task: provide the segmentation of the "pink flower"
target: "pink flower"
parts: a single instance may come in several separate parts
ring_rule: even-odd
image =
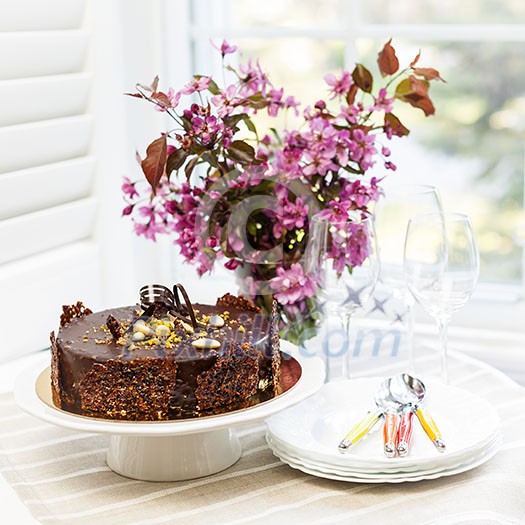
[[[237,46],[229,44],[224,38],[220,47],[218,47],[215,43],[211,42],[214,48],[220,51],[223,58],[226,54],[231,54],[236,52],[237,50]]]
[[[127,177],[123,177],[123,181],[124,181],[121,187],[122,191],[126,195],[131,199],[132,199],[139,196],[139,194],[135,188],[135,183],[132,183],[130,179]]]
[[[294,112],[297,117],[299,113],[298,107],[300,106],[300,102],[299,102],[292,96],[287,96],[284,101],[284,107],[287,109],[293,109]]]
[[[340,77],[336,77],[335,75],[331,74],[325,76],[325,82],[331,87],[330,91],[332,94],[332,98],[346,94],[352,85],[353,81],[350,72],[346,71],[342,71]]]
[[[229,270],[234,270],[238,267],[240,263],[235,259],[230,259],[229,261],[224,264],[225,268]]]
[[[177,212],[177,204],[174,200],[169,200],[164,203],[164,209],[168,215],[175,215]]]
[[[268,87],[271,87],[267,76],[262,70],[258,61],[253,66],[251,58],[246,65],[242,64],[239,65],[239,69],[241,73],[241,85],[240,94],[244,97],[249,97],[260,92],[265,97]]]
[[[342,106],[339,114],[339,118],[345,119],[348,123],[353,124],[357,123],[357,118],[362,108],[355,105],[349,106]]]
[[[155,108],[157,111],[164,112],[171,108],[172,110],[178,106],[181,96],[181,92],[175,92],[173,88],[169,88],[168,92],[164,96],[166,97],[161,99],[157,98]],[[165,98],[167,98],[167,104],[165,99]]]
[[[377,151],[373,144],[375,140],[374,135],[365,133],[362,129],[358,128],[353,130],[352,138],[349,145],[350,157],[353,161],[358,162],[362,170],[365,171],[374,165],[375,162],[373,158]]]
[[[134,205],[128,205],[128,206],[124,208],[122,212],[122,216],[126,216],[130,215],[133,211]]]
[[[211,103],[217,108],[217,112],[220,117],[223,118],[229,115],[240,101],[235,101],[235,97],[237,93],[237,86],[233,84],[228,86],[224,91],[221,91],[218,95],[211,97]]]
[[[147,239],[149,239],[155,242],[156,240],[156,234],[161,234],[166,233],[165,225],[151,221],[145,224],[136,222],[134,224],[134,230],[137,235],[143,235]]]
[[[388,161],[384,163],[386,169],[391,169],[389,170],[395,171],[397,170],[397,166],[393,163],[390,161]]]
[[[211,81],[211,77],[205,76],[201,76],[203,77],[195,78],[185,86],[183,88],[180,93],[185,95],[189,95],[195,92],[203,91],[207,89]]]
[[[304,227],[308,215],[309,209],[308,205],[305,203],[306,197],[297,197],[294,203],[288,200],[288,195],[280,200],[280,202],[277,208],[277,212],[282,226],[288,230],[296,229],[300,229]]]
[[[386,88],[381,88],[378,93],[378,97],[374,97],[374,105],[370,107],[370,111],[379,111],[384,110],[386,114],[391,112],[393,108],[394,98],[387,98],[387,92]]]
[[[240,255],[245,246],[243,241],[235,231],[233,231],[229,233],[228,237],[228,241],[229,245],[234,252],[239,255]]]
[[[211,236],[206,239],[206,246],[210,248],[216,248],[218,245],[219,247],[219,241],[216,236]]]
[[[290,268],[286,269],[282,267],[277,268],[277,274],[274,278],[270,280],[270,286],[275,292],[275,298],[283,305],[296,303],[301,300],[307,297],[313,297],[315,294],[315,281],[312,276],[305,275],[302,266],[298,263],[293,263]]]
[[[149,220],[155,220],[155,208],[151,206],[143,206],[138,209],[140,215],[148,219]]]
[[[279,176],[281,176],[287,180],[293,180],[301,177],[303,173],[299,163],[302,157],[303,153],[300,149],[286,146],[281,150],[275,150],[275,157],[274,166],[272,172]]]
[[[282,87],[280,90],[270,89],[268,93],[268,98],[270,102],[267,109],[269,115],[273,117],[277,116],[279,109],[283,107],[282,98],[284,93],[284,89]]]

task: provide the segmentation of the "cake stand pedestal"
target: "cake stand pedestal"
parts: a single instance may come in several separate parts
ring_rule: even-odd
[[[228,428],[188,435],[156,437],[128,436],[110,436],[109,446],[107,454],[107,464],[114,471],[124,476],[136,479],[155,481],[169,481],[191,479],[210,475],[223,470],[234,464],[241,457],[242,449],[239,440],[232,430]]]
[[[324,384],[324,365],[319,357],[301,356],[295,345],[283,341],[283,383],[284,393],[272,399],[251,407],[218,415],[199,418],[169,421],[147,422],[105,420],[76,415],[57,408],[53,405],[50,381],[49,360],[35,364],[17,378],[14,391],[16,401],[23,410],[49,423],[79,431],[106,434],[110,436],[107,457],[107,465],[117,473],[130,478],[149,481],[174,481],[191,479],[210,475],[225,469],[234,464],[242,455],[242,448],[233,428],[262,420],[301,401],[314,394]]]

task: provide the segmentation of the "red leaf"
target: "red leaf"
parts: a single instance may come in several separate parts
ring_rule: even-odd
[[[428,95],[428,84],[410,74],[409,78],[411,89],[414,93],[423,97],[429,96]]]
[[[157,92],[159,82],[159,78],[157,74],[152,82],[151,87],[152,92]]]
[[[159,81],[159,77],[157,76],[156,75],[150,86],[148,86],[141,84],[137,84],[137,88],[138,87],[147,92],[151,93],[155,93],[157,90]]]
[[[188,156],[188,152],[181,148],[180,149],[176,149],[168,156],[166,166],[166,173],[169,179],[172,172],[177,170],[181,168],[185,161]]]
[[[186,177],[188,182],[197,163],[200,159],[198,156],[195,156],[187,163],[185,167],[185,171]]]
[[[413,68],[419,60],[421,55],[421,51],[418,52],[418,53],[412,62],[411,61],[410,67]]]
[[[371,74],[367,68],[360,64],[356,64],[356,66],[352,74],[352,77],[355,83],[359,88],[365,92],[370,93],[372,90],[373,78]]]
[[[431,115],[435,113],[435,108],[430,98],[426,97],[420,99],[416,101],[413,102],[415,103],[410,102],[413,106],[420,109],[424,112],[425,116],[427,116]]]
[[[391,44],[392,39],[390,39],[384,46],[382,50],[378,55],[378,63],[380,71],[383,77],[394,74],[398,71],[399,67],[399,62],[396,55],[395,51]]]
[[[171,108],[171,102],[167,95],[165,93],[161,92],[156,92],[151,95],[152,99],[156,100],[159,104],[160,106],[169,108],[170,106]]]
[[[165,171],[166,161],[167,144],[165,134],[151,143],[148,147],[146,153],[147,153],[146,158],[142,161],[141,166],[146,178],[152,187],[152,188],[155,193],[161,178]]]
[[[254,161],[255,155],[255,151],[253,147],[245,142],[238,140],[232,142],[228,149],[228,154],[231,159],[238,162],[242,164],[248,164]]]
[[[428,116],[434,113],[435,109],[428,95],[428,82],[418,79],[411,74],[408,79],[401,80],[396,89],[395,96],[398,99],[408,103],[413,106],[420,109]]]
[[[428,81],[437,79],[442,81],[445,82],[441,77],[439,73],[436,69],[432,68],[412,68],[415,75],[421,76],[422,77],[426,80]]]
[[[142,94],[138,93],[124,93],[124,95],[143,99],[145,97]]]
[[[346,95],[346,100],[348,104],[348,105],[352,105],[354,103],[358,88],[356,84],[352,84]]]

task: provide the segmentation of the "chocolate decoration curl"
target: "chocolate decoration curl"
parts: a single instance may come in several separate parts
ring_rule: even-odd
[[[179,319],[187,323],[191,323],[195,331],[199,327],[192,304],[186,291],[182,285],[179,283],[173,286],[173,292],[168,288],[162,285],[156,284],[143,286],[140,290],[140,302],[141,306],[145,311],[143,315],[149,317],[153,315],[158,307],[162,308]],[[182,294],[189,317],[184,314],[184,308],[180,300],[179,291]]]

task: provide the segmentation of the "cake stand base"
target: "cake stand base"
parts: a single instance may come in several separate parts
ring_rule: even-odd
[[[107,455],[107,464],[114,471],[119,474],[130,478],[147,481],[175,481],[186,480],[210,475],[223,470],[234,464],[240,458],[242,450],[238,439],[232,430],[227,428],[188,435],[161,436],[155,437],[116,435],[110,436],[109,449]]]

